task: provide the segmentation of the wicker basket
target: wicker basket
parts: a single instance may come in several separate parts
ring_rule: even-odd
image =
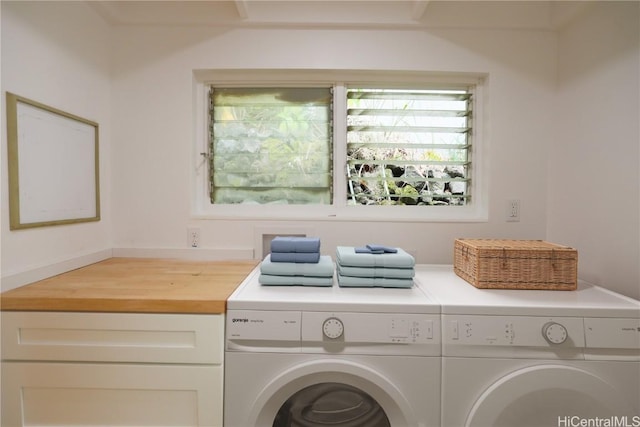
[[[572,248],[543,241],[525,240],[463,239],[456,239],[454,247],[454,270],[456,274],[478,288],[489,289],[525,289],[548,290],[575,290],[577,286],[577,251]]]

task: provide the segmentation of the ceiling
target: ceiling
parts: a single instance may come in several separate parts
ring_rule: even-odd
[[[205,0],[187,1],[120,0],[116,1],[87,1],[106,21],[113,25],[231,26],[236,27],[363,27],[411,29],[430,28],[481,28],[551,30],[560,29],[583,11],[592,1],[550,1],[542,0],[520,1],[450,0]]]

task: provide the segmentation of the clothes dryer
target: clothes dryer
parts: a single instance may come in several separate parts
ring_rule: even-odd
[[[227,301],[224,395],[224,425],[228,427],[273,426],[277,427],[300,426],[434,427],[440,425],[440,321],[439,306],[417,287],[406,289],[359,288],[287,286],[261,286],[258,282],[259,271],[255,270],[240,286]]]
[[[442,315],[442,427],[532,426],[539,427],[614,426],[640,426],[640,302],[581,281],[576,291],[499,290],[477,289],[454,274],[451,266],[418,266],[415,282],[440,302]]]

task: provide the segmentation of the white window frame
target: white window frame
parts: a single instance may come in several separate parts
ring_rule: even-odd
[[[192,157],[191,216],[196,219],[275,220],[300,220],[410,222],[488,222],[488,139],[485,134],[485,117],[487,94],[487,79],[485,74],[381,71],[325,70],[270,70],[195,70],[193,76],[194,141]],[[355,84],[386,85],[406,84],[409,88],[418,85],[454,84],[474,86],[473,111],[473,144],[471,148],[471,177],[472,198],[470,204],[462,206],[347,206],[346,175],[343,170],[346,164],[346,86]],[[210,203],[208,161],[209,140],[208,93],[210,84],[226,86],[300,86],[332,85],[334,89],[334,108],[333,205],[255,205],[243,204],[223,205]]]

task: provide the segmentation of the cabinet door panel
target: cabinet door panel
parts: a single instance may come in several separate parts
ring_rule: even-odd
[[[29,363],[5,362],[2,367],[2,426],[68,426],[72,425],[93,426],[222,426],[222,366],[93,364]]]
[[[2,360],[127,362],[221,364],[223,357],[224,315],[152,314],[108,313],[26,312],[2,312]]]

